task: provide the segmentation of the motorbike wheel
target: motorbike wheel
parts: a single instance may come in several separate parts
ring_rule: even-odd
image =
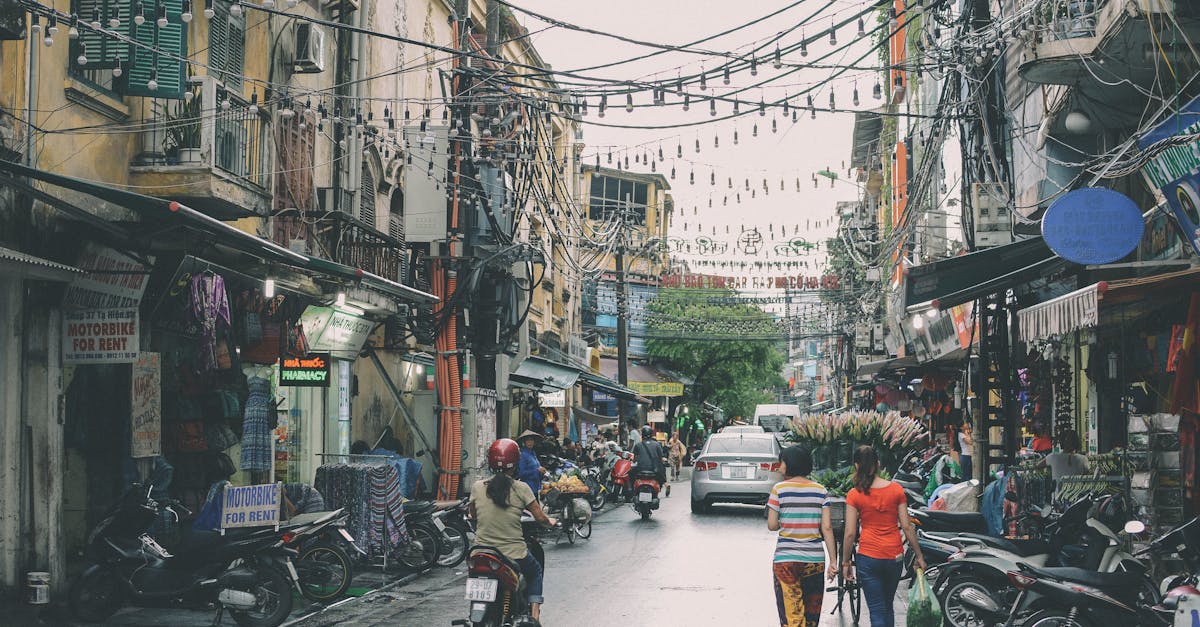
[[[279,569],[264,565],[256,568],[257,582],[254,589],[247,591],[254,594],[257,600],[257,606],[252,610],[229,610],[236,623],[244,627],[275,627],[283,623],[291,612],[293,601],[291,582]]]
[[[577,523],[575,527],[575,533],[581,538],[585,539],[590,538],[592,531],[592,524],[590,520],[584,523]]]
[[[639,511],[641,518],[641,520],[645,521],[650,519],[651,515],[651,509],[647,506],[643,506]]]
[[[599,488],[593,490],[589,498],[590,506],[593,511],[600,511],[606,503],[607,499],[607,492]]]
[[[448,567],[456,566],[466,558],[471,543],[465,525],[453,524],[447,524],[442,534],[442,547],[437,562],[439,566]]]
[[[101,568],[87,570],[73,582],[69,592],[69,604],[72,614],[82,622],[97,623],[106,621],[122,607],[124,598],[122,584],[116,575]]]
[[[982,592],[995,600],[989,591],[999,588],[994,584],[972,575],[968,574],[954,578],[947,586],[947,591],[943,597],[938,599],[942,607],[945,627],[987,627],[993,623],[988,615],[981,610],[965,602],[961,597],[964,592],[971,589]],[[997,603],[1003,607],[1004,603]]]
[[[1022,624],[1026,627],[1093,627],[1093,623],[1085,618],[1081,617],[1071,618],[1069,611],[1058,609],[1048,609],[1037,612],[1033,615]]]
[[[351,559],[344,549],[336,545],[328,543],[318,543],[302,551],[295,564],[303,596],[318,603],[327,604],[342,598],[350,587],[353,577],[353,568]]]
[[[441,552],[440,532],[428,525],[418,524],[409,527],[409,542],[401,547],[397,559],[402,565],[412,570],[421,571],[429,568],[436,563]]]

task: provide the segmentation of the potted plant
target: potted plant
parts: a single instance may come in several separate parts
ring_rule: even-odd
[[[180,164],[192,164],[202,162],[201,147],[201,98],[194,97],[176,101],[173,106],[169,105],[166,121],[165,152],[175,157]]]

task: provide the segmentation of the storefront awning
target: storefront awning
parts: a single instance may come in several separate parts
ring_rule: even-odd
[[[145,218],[161,222],[176,220],[195,231],[219,238],[221,244],[265,260],[355,283],[405,302],[436,302],[438,297],[363,270],[328,260],[296,252],[242,230],[177,202],[118,189],[100,183],[52,173],[0,159],[0,170],[43,181],[62,188],[78,191],[136,211]]]
[[[592,372],[584,371],[581,376],[581,382],[597,390],[605,393],[617,398],[633,401],[648,405],[652,402],[647,398],[639,394],[634,390],[604,376]]]
[[[69,282],[84,273],[81,269],[17,251],[8,248],[0,247],[0,273],[40,280],[64,282]]]
[[[578,369],[562,364],[536,357],[531,356],[522,361],[515,372],[510,375],[510,381],[520,387],[526,387],[543,392],[551,392],[568,388],[575,385],[581,373]]]
[[[856,368],[856,377],[872,377],[882,373],[896,370],[908,367],[914,367],[919,365],[915,356],[907,356],[862,363]]]
[[[587,422],[598,425],[608,423],[616,420],[617,416],[607,416],[594,413],[580,407],[571,407],[570,410],[574,418],[578,420]]]
[[[1099,304],[1100,294],[1107,289],[1107,283],[1097,283],[1019,311],[1018,315],[1020,335],[1023,342],[1031,342],[1069,333],[1077,330],[1097,326],[1099,319]]]
[[[934,262],[911,267],[907,271],[905,305],[910,309],[947,309],[1012,287],[1047,273],[1055,266],[1066,262],[1052,253],[1040,236],[1011,244]]]

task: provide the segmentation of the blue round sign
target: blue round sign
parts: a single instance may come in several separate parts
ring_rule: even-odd
[[[1142,238],[1144,227],[1142,211],[1134,201],[1120,192],[1103,188],[1085,188],[1068,192],[1049,206],[1042,220],[1042,234],[1048,247],[1061,258],[1080,264],[1105,264],[1120,260],[1136,249]]]

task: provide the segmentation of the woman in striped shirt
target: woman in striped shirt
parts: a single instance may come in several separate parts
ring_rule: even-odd
[[[812,470],[811,452],[796,446],[783,449],[781,456],[785,480],[774,485],[768,501],[767,524],[769,530],[779,531],[773,563],[774,585],[781,627],[816,627],[819,623],[825,587],[822,577],[823,572],[831,581],[838,573],[833,562],[826,572],[826,555],[836,555],[829,507],[830,503],[825,487],[806,478]]]

